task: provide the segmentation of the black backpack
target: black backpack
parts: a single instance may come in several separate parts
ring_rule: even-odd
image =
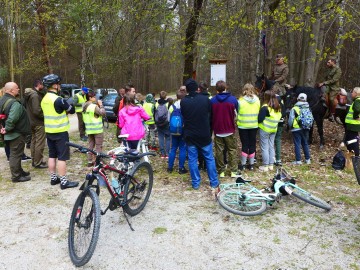
[[[346,159],[342,151],[340,149],[333,158],[332,167],[336,170],[343,170],[345,166]]]

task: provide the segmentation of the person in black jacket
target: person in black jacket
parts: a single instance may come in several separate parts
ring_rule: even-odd
[[[215,163],[213,152],[210,128],[211,110],[211,104],[209,99],[207,96],[197,93],[198,85],[196,81],[192,79],[185,80],[186,89],[188,94],[181,102],[181,112],[184,122],[184,138],[187,145],[190,173],[192,180],[192,186],[195,190],[199,188],[201,179],[198,167],[198,154],[200,151],[203,155],[206,163],[207,171],[210,182],[210,186],[212,187],[214,195],[217,195],[219,183]]]

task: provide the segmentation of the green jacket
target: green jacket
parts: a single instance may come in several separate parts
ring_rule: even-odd
[[[324,83],[328,88],[330,93],[331,92],[337,92],[340,90],[339,81],[342,74],[341,68],[337,66],[333,67],[334,68],[329,69],[325,77],[325,81]]]
[[[0,100],[0,108],[5,104],[6,100],[10,99],[14,99],[14,102],[10,102],[11,106],[9,104],[5,109],[5,114],[7,115],[7,119],[5,121],[5,126],[6,134],[4,134],[4,140],[11,140],[15,139],[21,135],[26,135],[31,133],[30,122],[26,110],[22,104],[13,96],[9,94],[5,94]]]

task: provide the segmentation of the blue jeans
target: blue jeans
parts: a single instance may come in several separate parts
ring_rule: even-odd
[[[173,135],[171,136],[172,140],[171,149],[169,154],[168,167],[168,168],[172,169],[174,165],[175,158],[177,149],[179,149],[179,169],[184,167],[185,162],[186,158],[186,146],[183,136],[179,136]]]
[[[206,164],[207,172],[210,182],[210,187],[217,187],[219,184],[216,168],[214,156],[213,154],[212,143],[208,145],[198,149],[195,145],[187,145],[188,155],[189,160],[188,162],[190,173],[192,180],[192,186],[195,190],[199,188],[201,179],[198,167],[198,151],[202,151],[201,152],[204,158]]]
[[[294,145],[295,145],[295,155],[296,161],[301,161],[301,146],[303,150],[305,157],[306,160],[310,159],[310,152],[308,143],[309,131],[310,130],[302,129],[300,130],[294,131],[292,132]]]
[[[158,137],[160,149],[160,154],[168,156],[169,155],[170,147],[170,133],[168,128],[166,129],[158,128]]]

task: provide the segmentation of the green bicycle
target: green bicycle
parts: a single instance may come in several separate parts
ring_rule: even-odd
[[[263,190],[260,190],[250,184],[251,181],[246,180],[240,177],[236,180],[236,183],[226,184],[220,184],[220,191],[217,196],[219,202],[222,207],[231,213],[244,216],[254,216],[260,214],[267,210],[267,205],[272,206],[275,202],[279,202],[283,194],[284,195],[291,195],[314,206],[330,211],[331,207],[328,203],[296,185],[295,179],[288,174],[285,169],[278,166],[276,170],[276,173],[273,179],[273,184],[271,188],[267,188]]]

